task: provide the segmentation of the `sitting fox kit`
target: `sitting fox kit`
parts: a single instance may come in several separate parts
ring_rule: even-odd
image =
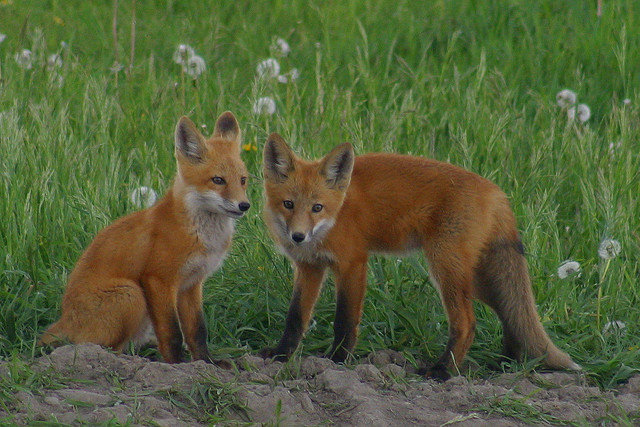
[[[370,252],[400,255],[420,250],[428,260],[432,284],[437,288],[448,318],[449,340],[442,357],[424,374],[442,380],[449,378],[448,370],[460,365],[474,338],[475,322],[471,300],[479,299],[492,308],[501,320],[504,332],[504,351],[509,358],[521,359],[523,355],[542,359],[542,364],[555,369],[581,369],[552,343],[539,320],[534,300],[523,249],[506,195],[493,182],[453,165],[423,158],[391,154],[368,154],[356,157],[350,144],[341,144],[319,161],[311,162],[298,158],[279,135],[271,134],[264,148],[265,220],[276,243],[291,260],[295,271],[293,294],[283,335],[276,348],[262,350],[263,357],[288,358],[297,347],[308,324],[328,268],[335,274],[337,303],[334,325],[335,336],[329,357],[340,363],[354,350],[361,318],[367,278],[367,262]]]
[[[177,172],[172,186],[164,197],[154,206],[121,218],[100,232],[82,255],[70,276],[62,304],[62,315],[59,321],[51,325],[41,338],[42,343],[51,344],[66,340],[76,343],[94,343],[120,351],[128,342],[142,340],[151,325],[156,336],[160,353],[166,362],[175,363],[183,360],[183,335],[193,359],[212,361],[207,348],[207,333],[202,310],[202,282],[221,266],[230,245],[236,220],[250,207],[246,194],[248,172],[240,157],[240,130],[233,113],[225,112],[218,118],[213,136],[208,140],[203,137],[190,119],[182,117],[175,128],[175,155],[177,162]]]

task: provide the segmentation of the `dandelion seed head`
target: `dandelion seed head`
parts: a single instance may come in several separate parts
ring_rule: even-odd
[[[567,108],[575,104],[577,99],[576,93],[568,89],[564,89],[557,93],[556,97],[557,103],[561,108]]]
[[[299,78],[300,74],[299,70],[297,68],[293,68],[289,73],[290,80],[293,81],[297,80]]]
[[[623,322],[618,320],[614,320],[614,321],[607,322],[604,326],[602,330],[602,334],[605,335],[610,333],[619,332],[626,328],[626,324]]]
[[[276,54],[283,57],[287,56],[291,51],[290,45],[289,45],[287,41],[282,38],[277,38],[275,42],[275,45],[273,49]]]
[[[600,244],[598,250],[598,254],[602,259],[607,260],[612,259],[616,257],[620,254],[621,250],[621,245],[619,241],[612,239],[604,239]]]
[[[197,55],[192,55],[187,61],[186,67],[184,65],[184,70],[187,74],[196,79],[205,71],[206,67],[205,62],[203,58]]]
[[[560,279],[564,279],[571,276],[575,275],[579,275],[581,268],[579,262],[575,261],[565,261],[558,267],[557,274]]]
[[[258,64],[257,69],[258,76],[261,78],[276,78],[280,73],[280,65],[276,59],[272,58],[268,58]]]
[[[24,69],[31,69],[33,66],[33,55],[31,51],[27,49],[24,49],[20,52],[15,54],[15,60],[20,67]]]
[[[579,104],[577,107],[577,115],[579,120],[583,123],[587,122],[591,116],[591,111],[587,104]]]
[[[631,104],[631,100],[628,98],[626,98],[622,101],[623,105],[627,106]]]
[[[47,68],[50,72],[51,71],[62,66],[62,59],[60,55],[56,53],[53,54],[49,55],[47,59]]]
[[[275,102],[272,98],[268,97],[262,97],[255,101],[253,107],[253,111],[255,114],[268,115],[273,115],[276,110],[276,106]]]
[[[67,42],[63,41],[61,41],[60,44],[61,48],[64,49],[68,49],[69,46]]]
[[[609,143],[609,153],[610,155],[614,155],[617,149],[619,149],[621,146],[621,141],[619,141],[616,143],[613,142]]]
[[[119,72],[125,67],[117,61],[113,63],[113,65],[108,69],[114,74]]]
[[[1,43],[5,40],[7,36],[5,34],[1,33],[0,34],[0,43]]]
[[[180,44],[174,52],[173,57],[173,61],[178,64],[183,65],[187,65],[188,61],[191,57],[195,55],[195,51],[191,46],[184,44]]]
[[[279,75],[277,78],[278,82],[281,83],[285,84],[288,83],[288,79],[287,75]]]
[[[157,194],[151,187],[142,186],[141,187],[134,189],[130,197],[131,201],[136,207],[141,208],[146,208],[150,207],[154,205],[157,199]]]

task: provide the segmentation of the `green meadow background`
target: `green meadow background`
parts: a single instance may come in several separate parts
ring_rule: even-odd
[[[248,150],[242,155],[251,173],[249,214],[240,220],[228,260],[206,283],[204,303],[212,350],[221,355],[236,355],[274,344],[281,334],[291,291],[291,267],[271,242],[262,220],[261,149],[269,132],[279,131],[302,156],[320,157],[339,142],[350,141],[358,152],[389,151],[421,155],[461,165],[498,183],[510,197],[524,241],[541,318],[550,335],[602,387],[613,387],[640,369],[640,89],[640,1],[605,1],[602,16],[596,17],[596,1],[355,1],[136,1],[135,54],[130,63],[132,1],[120,0],[117,21],[117,56],[125,68],[114,74],[113,3],[109,1],[0,0],[0,32],[7,37],[0,45],[0,359],[29,358],[42,354],[34,341],[46,325],[58,318],[66,279],[79,256],[98,231],[116,218],[139,209],[130,200],[131,191],[143,185],[165,192],[175,171],[172,132],[180,114],[212,129],[218,114],[229,109],[238,116]],[[446,319],[435,289],[429,283],[426,263],[418,257],[403,259],[375,257],[370,261],[369,286],[357,352],[361,356],[375,349],[390,348],[404,352],[414,364],[435,361],[448,338]],[[501,348],[501,329],[495,314],[479,303],[477,336],[463,373],[486,377]],[[302,355],[326,352],[332,340],[333,284],[330,278],[319,301],[314,322],[302,345]],[[190,44],[206,63],[206,71],[194,82],[171,58],[180,43]],[[567,111],[556,104],[556,93],[568,87],[592,110],[588,122],[568,121]],[[301,77],[287,84],[257,77],[257,63],[276,56],[284,73],[297,67]],[[597,248],[604,238],[618,239],[622,252],[612,260],[602,260]],[[556,270],[565,259],[581,262],[581,273],[560,280]],[[252,112],[256,98],[273,97],[277,108],[272,116]],[[271,48],[277,36],[286,39],[292,50],[287,57],[277,57]],[[14,56],[24,48],[33,51],[33,68],[21,69]],[[46,66],[47,56],[59,52],[63,65],[52,72]],[[510,371],[533,368],[530,364],[500,367]],[[624,327],[602,331],[612,321],[624,322]]]

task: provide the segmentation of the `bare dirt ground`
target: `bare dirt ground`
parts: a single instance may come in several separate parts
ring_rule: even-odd
[[[474,425],[509,426],[547,423],[610,424],[640,424],[640,374],[615,391],[604,391],[589,385],[583,375],[566,373],[518,374],[501,374],[489,380],[468,380],[463,377],[455,377],[445,383],[439,383],[407,373],[403,356],[393,351],[376,352],[354,367],[339,366],[327,359],[308,357],[285,365],[278,362],[266,363],[260,358],[248,355],[235,359],[236,369],[230,371],[200,362],[169,365],[134,356],[116,355],[95,345],[62,346],[50,354],[34,360],[28,368],[40,376],[42,387],[18,390],[8,407],[0,407],[0,420],[27,425],[39,421],[67,424],[197,425],[216,423],[230,424],[309,425],[327,424],[375,426],[404,425]],[[8,363],[0,363],[0,375],[11,375]]]

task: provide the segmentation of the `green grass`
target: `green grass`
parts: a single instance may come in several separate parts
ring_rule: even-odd
[[[132,70],[113,75],[112,1],[1,0],[0,32],[8,35],[0,50],[0,357],[39,355],[35,340],[44,327],[58,317],[66,278],[81,253],[98,231],[118,217],[136,210],[128,196],[140,184],[165,192],[174,173],[172,130],[182,113],[212,130],[217,115],[228,108],[238,116],[246,141],[259,149],[243,154],[253,177],[249,195],[254,207],[239,223],[231,252],[224,266],[206,283],[205,308],[212,348],[255,350],[278,341],[292,288],[290,263],[274,249],[261,218],[261,150],[268,132],[280,131],[301,156],[319,157],[343,140],[353,142],[357,152],[390,151],[422,155],[458,164],[497,182],[510,197],[525,244],[541,318],[553,338],[603,387],[615,386],[640,368],[640,198],[640,50],[640,1],[605,2],[603,17],[596,18],[595,2],[462,1],[272,2],[137,1],[136,50]],[[428,282],[424,260],[373,258],[370,264],[369,283],[358,354],[385,347],[403,350],[411,360],[434,360],[443,349],[447,334],[446,319],[436,293]],[[501,337],[499,322],[490,310],[478,304],[478,333],[468,357],[484,368],[498,356]],[[315,325],[304,340],[304,353],[326,351],[332,340],[333,288],[330,280],[317,306]],[[258,80],[255,65],[271,55],[270,46],[277,35],[286,38],[292,54],[280,60],[283,73],[296,66],[302,74],[294,84]],[[207,70],[195,83],[184,78],[171,56],[179,43],[188,43],[206,60]],[[557,91],[571,87],[593,112],[587,124],[570,123],[555,101]],[[131,1],[120,1],[117,55],[128,68]],[[623,251],[608,263],[598,257],[597,248],[603,238],[619,239]],[[43,59],[60,50],[62,86],[53,85]],[[275,98],[278,110],[272,117],[253,114],[253,101],[262,95]],[[582,263],[581,276],[562,280],[555,273],[560,263],[568,258]],[[19,68],[13,56],[24,47],[32,50],[37,61],[31,71]],[[602,334],[603,325],[617,319],[627,326],[616,333]],[[608,149],[611,142],[621,143],[612,155]]]

